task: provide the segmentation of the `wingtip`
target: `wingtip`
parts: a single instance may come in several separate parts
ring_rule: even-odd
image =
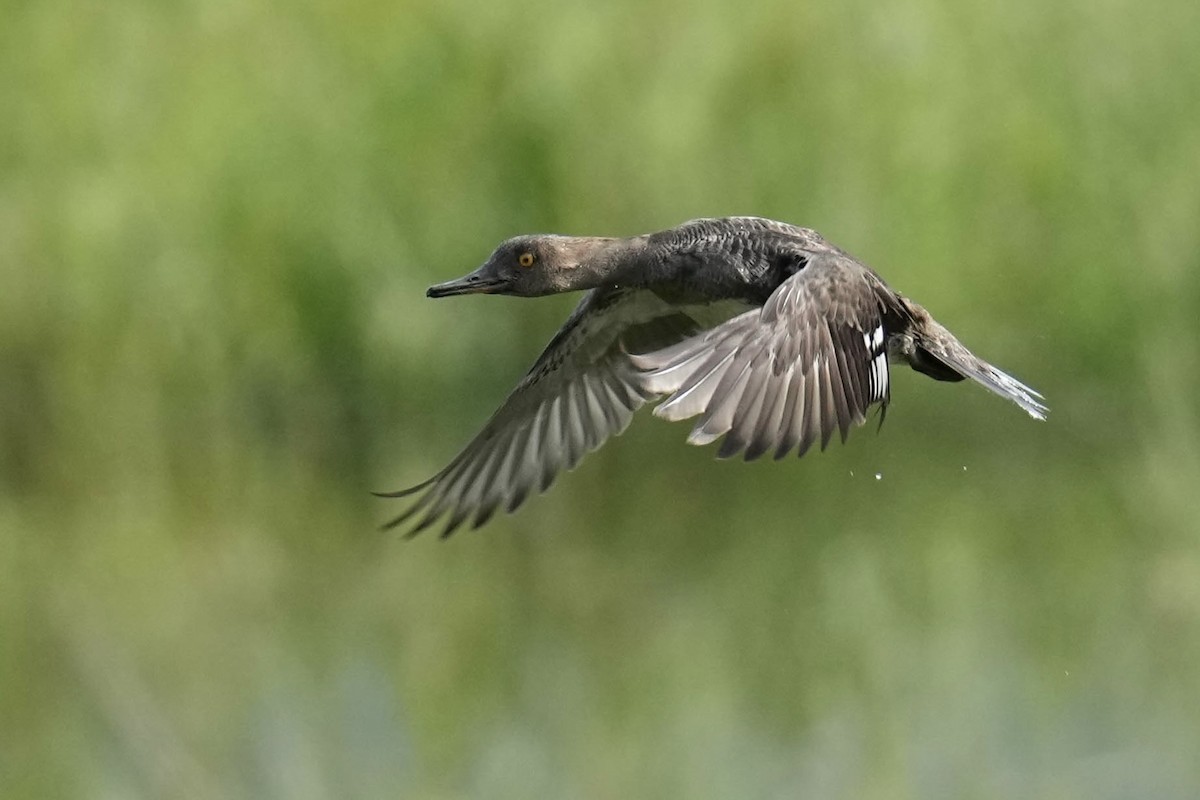
[[[434,476],[413,486],[388,492],[371,491],[370,493],[377,497],[388,499],[402,498],[413,494],[429,486],[436,480],[438,476]]]
[[[384,523],[377,528],[380,533],[387,533],[393,531],[403,524],[408,517],[408,513],[406,512]],[[412,537],[412,532],[405,532],[402,537],[407,539]]]

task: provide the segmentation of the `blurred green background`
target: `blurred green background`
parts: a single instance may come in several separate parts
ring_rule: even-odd
[[[542,2],[6,2],[0,57],[0,797],[235,798],[1197,798],[1200,788],[1200,8],[1194,0],[963,3],[952,0]],[[518,513],[444,542],[377,533],[399,506],[367,494],[414,483],[440,467],[478,429],[565,318],[576,298],[426,300],[425,286],[472,270],[500,239],[519,233],[635,234],[721,214],[759,214],[817,228],[927,307],[978,353],[1044,392],[1053,413],[1044,425],[983,390],[897,371],[888,422],[802,460],[744,465],[683,444],[688,429],[647,415]]]

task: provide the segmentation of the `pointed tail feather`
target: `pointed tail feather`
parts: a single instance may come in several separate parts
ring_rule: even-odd
[[[976,358],[974,364],[954,364],[961,372],[995,393],[1016,403],[1032,417],[1039,420],[1045,420],[1049,410],[1047,406],[1041,402],[1043,396],[1035,390],[988,363]]]
[[[1045,420],[1049,409],[1040,401],[1044,399],[1040,393],[973,354],[942,328],[945,336],[918,336],[918,347],[927,354],[964,377],[971,378],[989,390],[1015,403],[1035,419]]]

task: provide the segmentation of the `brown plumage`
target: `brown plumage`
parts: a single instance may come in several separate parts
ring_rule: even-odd
[[[974,355],[918,305],[888,287],[875,272],[808,229],[753,217],[696,220],[666,231],[624,239],[527,235],[504,242],[481,268],[461,279],[429,288],[431,298],[474,292],[535,296],[587,288],[587,294],[521,382],[475,438],[443,470],[419,485],[380,496],[417,496],[412,505],[384,527],[413,522],[412,535],[446,517],[445,536],[466,522],[478,528],[500,508],[513,512],[535,490],[544,492],[563,469],[572,469],[584,455],[626,428],[634,412],[649,400],[666,397],[654,414],[672,421],[700,416],[687,441],[704,445],[724,436],[718,457],[804,454],[817,442],[823,450],[836,430],[844,441],[851,427],[863,424],[872,405],[885,409],[890,400],[889,358],[943,381],[971,378],[1042,420],[1047,410],[1037,393]]]

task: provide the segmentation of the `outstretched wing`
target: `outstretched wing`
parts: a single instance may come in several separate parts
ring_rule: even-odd
[[[379,495],[386,497],[417,496],[412,506],[384,526],[387,530],[415,518],[419,520],[408,535],[414,535],[449,514],[442,536],[447,536],[469,519],[473,528],[485,524],[500,506],[510,513],[520,506],[532,490],[545,491],[563,469],[574,469],[584,454],[597,448],[612,435],[620,434],[651,394],[641,386],[622,346],[632,350],[661,347],[678,341],[698,330],[694,321],[647,290],[620,288],[593,289],[585,296],[527,374],[475,438],[442,470],[418,486]]]
[[[671,394],[655,411],[656,415],[674,421],[702,415],[687,441],[703,445],[725,435],[718,457],[727,458],[745,450],[745,460],[754,460],[773,448],[777,460],[796,447],[802,456],[818,439],[824,449],[836,428],[844,441],[850,426],[863,424],[870,405],[889,401],[889,371],[887,361],[885,319],[892,312],[888,300],[891,294],[873,272],[842,253],[806,253],[807,263],[773,292],[761,309],[750,310],[708,331],[664,349],[630,358],[641,371],[640,390],[649,395]]]

